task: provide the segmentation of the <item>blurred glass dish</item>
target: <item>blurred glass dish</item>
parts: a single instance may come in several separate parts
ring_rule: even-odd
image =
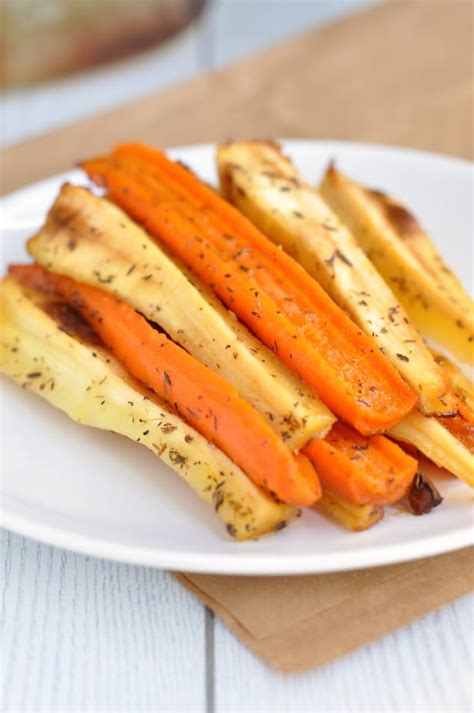
[[[184,29],[199,15],[208,0],[0,0],[2,20],[0,24],[0,85],[6,87],[64,76],[129,56],[157,45]]]

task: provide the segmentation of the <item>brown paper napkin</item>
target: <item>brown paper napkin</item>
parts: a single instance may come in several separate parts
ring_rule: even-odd
[[[256,653],[269,663],[285,672],[299,671],[326,663],[392,631],[472,590],[474,586],[474,548],[467,548],[460,551],[414,562],[351,572],[297,577],[238,577],[186,574],[175,574],[178,580],[226,623],[228,627]]]
[[[374,8],[281,45],[264,54],[198,80],[4,150],[0,167],[4,192],[68,168],[80,158],[104,151],[117,141],[134,139],[165,146],[203,141],[218,141],[234,136],[338,138],[396,144],[472,157],[472,15],[470,2],[454,1],[407,2],[401,0]],[[299,577],[246,578],[182,574],[175,576],[215,612],[255,652],[283,671],[294,671],[322,664],[365,644],[458,597],[473,589],[474,549],[469,549],[416,562],[349,573]]]

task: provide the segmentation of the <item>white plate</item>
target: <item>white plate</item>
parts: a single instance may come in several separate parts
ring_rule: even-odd
[[[466,485],[439,474],[445,500],[442,506],[423,518],[393,512],[369,532],[352,534],[309,512],[285,530],[257,541],[237,544],[226,536],[221,521],[166,467],[151,452],[119,436],[79,426],[32,394],[3,379],[2,415],[3,520],[6,528],[51,544],[88,554],[132,563],[199,572],[246,574],[300,574],[344,570],[388,564],[438,554],[471,544],[473,532],[472,495]],[[394,193],[414,209],[466,286],[471,282],[469,253],[472,230],[472,167],[468,162],[409,150],[335,142],[287,141],[284,146],[308,179],[316,184],[330,158],[335,158],[341,169],[372,186]],[[42,221],[63,180],[84,181],[83,175],[76,171],[44,181],[7,196],[2,203],[2,264],[25,259],[24,241]],[[215,181],[213,146],[203,145],[171,150],[172,156],[186,161],[204,180]]]

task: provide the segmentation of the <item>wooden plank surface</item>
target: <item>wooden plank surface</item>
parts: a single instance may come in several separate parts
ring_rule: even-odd
[[[206,663],[205,610],[167,573],[159,570],[125,565],[82,556],[49,547],[3,531],[1,545],[4,556],[2,616],[3,620],[2,647],[4,682],[3,711],[127,711],[131,712],[154,711],[206,711]]]
[[[5,150],[2,157],[2,191],[8,191],[69,167],[85,156],[100,152],[117,141],[135,139],[165,146],[223,139],[233,136],[277,136],[346,139],[403,145],[468,157],[472,156],[472,3],[468,0],[428,0],[424,2],[398,0],[371,9],[293,40],[225,70],[205,75],[189,84],[174,88]]]
[[[153,713],[222,713],[317,712],[392,713],[435,712],[471,713],[473,700],[472,690],[474,598],[467,596],[365,648],[317,670],[285,676],[273,670],[252,654],[219,620],[211,620],[200,605],[166,573],[146,568],[134,567],[68,553],[4,532],[1,543],[5,558],[3,604],[3,629],[4,693],[3,710],[7,713],[30,711],[50,711]]]
[[[441,712],[469,713],[472,709],[473,698],[472,687],[473,654],[472,623],[474,615],[474,598],[467,596],[362,649],[337,660],[317,670],[284,676],[268,668],[236,639],[220,621],[216,619],[215,640],[216,681],[215,696],[215,709],[223,713],[284,711],[316,713],[344,712],[387,713]],[[234,685],[234,681],[245,681],[245,686]]]

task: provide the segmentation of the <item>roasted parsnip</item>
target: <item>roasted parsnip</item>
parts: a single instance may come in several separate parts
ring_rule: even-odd
[[[112,430],[144,445],[161,458],[206,501],[210,504],[226,524],[228,532],[237,539],[243,540],[282,528],[295,512],[294,508],[276,502],[251,482],[244,473],[219,450],[183,421],[128,375],[110,353],[96,344],[91,345],[68,334],[69,324],[66,328],[44,311],[51,306],[51,298],[22,287],[10,277],[1,282],[0,311],[1,341],[0,370],[23,387],[35,393],[66,413],[77,422],[105,430]]]
[[[474,384],[459,367],[443,355],[433,352],[435,359],[445,373],[453,391],[458,399],[458,412],[455,417],[449,418],[439,418],[440,423],[459,441],[469,450],[471,454],[474,454]]]
[[[321,436],[328,432],[335,418],[316,396],[300,381],[265,347],[192,275],[183,266],[179,266],[116,206],[80,187],[65,185],[50,211],[46,223],[28,243],[28,251],[44,267],[94,286],[99,286],[127,302],[150,320],[159,323],[171,337],[203,363],[234,384],[244,397],[268,417],[274,427],[292,448],[298,449],[314,435]]]
[[[255,141],[240,141],[219,146],[217,157],[222,189],[225,196],[239,208],[270,238],[296,259],[352,317],[386,355],[418,395],[422,411],[427,414],[446,414],[455,411],[454,400],[442,371],[434,361],[429,351],[398,300],[349,232],[320,196],[303,178],[275,144]]]
[[[455,394],[468,409],[474,413],[474,384],[459,367],[444,355],[436,351],[432,351],[435,360],[445,373]]]
[[[355,505],[337,495],[326,490],[322,497],[313,508],[317,512],[326,515],[335,520],[345,528],[354,531],[363,531],[369,529],[383,518],[384,512],[383,506],[377,505]]]
[[[426,233],[413,215],[401,204],[391,197],[377,191],[368,190],[330,166],[320,187],[323,197],[352,233],[362,248],[395,293],[420,331],[437,342],[464,362],[473,364],[474,352],[474,304],[457,278],[448,267]]]
[[[390,429],[390,436],[397,440],[414,446],[434,463],[440,467],[445,469],[465,481],[472,489],[474,485],[474,477],[473,458],[467,447],[434,417],[429,418],[415,411],[407,416],[395,426]]]

